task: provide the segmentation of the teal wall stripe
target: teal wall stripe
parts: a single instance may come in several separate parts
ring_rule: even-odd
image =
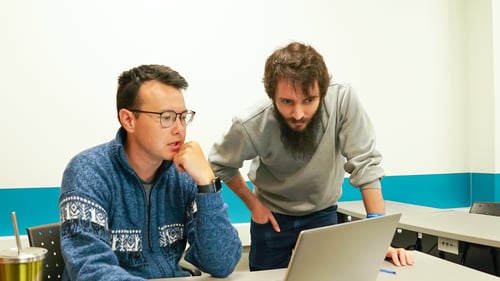
[[[13,236],[14,234],[11,217],[11,212],[15,211],[19,230],[21,234],[26,234],[25,227],[55,222],[59,221],[58,200],[60,187],[51,187],[49,188],[22,188],[0,189],[0,236]]]
[[[477,201],[500,201],[500,174],[474,173],[455,173],[451,174],[443,174],[387,176],[382,179],[384,199],[441,208],[453,208],[470,206],[470,202]],[[16,212],[20,233],[25,234],[25,228],[29,226],[55,222],[59,220],[58,203],[59,187],[49,187],[47,188],[8,188],[0,189],[0,236],[10,236],[14,234],[10,217],[12,211]],[[245,223],[250,221],[250,214],[243,202],[224,184],[222,194],[227,205],[230,218],[233,223]],[[345,178],[343,188],[343,194],[340,201],[361,200],[359,189],[352,187]]]
[[[400,176],[387,176],[382,179],[382,187],[384,199],[389,200],[440,208],[452,208],[470,206],[470,173],[457,173],[455,174],[438,174],[422,175]],[[347,179],[345,179],[341,201],[360,200],[361,198],[359,190],[353,187],[349,184]]]
[[[471,174],[471,186],[473,187],[471,190],[471,198],[472,202],[477,201],[500,201],[500,174],[475,173]]]
[[[223,183],[222,194],[224,200],[228,206],[228,211],[230,219],[233,223],[244,223],[250,221],[250,212],[246,206],[239,198],[235,193],[231,191],[229,187]],[[253,191],[253,185],[249,182],[247,183]]]
[[[496,202],[500,202],[500,174],[496,174],[495,176],[495,180],[494,191],[493,200],[490,200]]]
[[[494,193],[495,175],[489,174],[482,174],[479,173],[471,175],[471,185],[476,187],[471,191],[471,201],[490,201],[486,198],[494,198]]]

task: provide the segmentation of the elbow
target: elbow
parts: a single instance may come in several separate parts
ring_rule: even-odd
[[[232,269],[222,269],[213,273],[211,273],[212,276],[218,278],[225,278],[229,276],[234,270],[234,268]]]
[[[229,276],[235,269],[237,265],[241,258],[242,252],[242,248],[240,243],[239,247],[236,247],[234,251],[233,250],[231,254],[227,253],[229,252],[221,253],[222,255],[219,263],[211,270],[210,274],[214,277],[221,278],[225,278]]]
[[[223,264],[221,264],[221,267],[216,271],[212,274],[213,277],[224,278],[228,277],[231,273],[233,273],[241,258],[241,249],[235,254],[235,258],[233,262],[232,260],[231,263]]]

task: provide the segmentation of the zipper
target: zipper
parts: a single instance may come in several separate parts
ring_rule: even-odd
[[[150,224],[151,226],[151,195],[153,191],[154,187],[154,185],[153,184],[149,193],[149,198],[147,199],[149,203],[149,204],[145,205],[147,206],[147,214],[146,227],[148,243],[149,249],[152,250],[151,233]]]
[[[145,236],[147,240],[146,242],[147,246],[150,250],[152,249],[150,229],[150,214],[151,210],[150,203],[151,195],[153,187],[152,186],[151,190],[149,194],[149,198],[147,198],[147,195],[144,187],[144,183],[142,182],[140,178],[137,178],[143,195],[143,203],[145,207],[145,220],[146,224],[145,231],[146,231]],[[149,205],[148,203],[149,200]]]

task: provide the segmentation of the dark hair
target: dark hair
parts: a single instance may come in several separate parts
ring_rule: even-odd
[[[179,73],[167,66],[161,65],[142,65],[123,72],[118,79],[118,86],[116,99],[117,111],[118,112],[123,108],[130,109],[139,107],[141,102],[138,93],[141,85],[147,81],[155,80],[174,87],[181,90],[185,90],[188,86],[187,81]]]
[[[309,94],[309,88],[313,85],[314,81],[318,81],[321,99],[325,96],[331,79],[324,61],[322,55],[317,52],[312,46],[303,44],[298,42],[292,42],[286,46],[275,51],[269,56],[266,62],[263,81],[266,92],[270,98],[274,100],[274,97],[278,80],[283,78],[292,80],[300,84],[304,93]]]

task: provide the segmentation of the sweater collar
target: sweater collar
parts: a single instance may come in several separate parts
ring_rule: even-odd
[[[124,146],[127,135],[126,130],[122,127],[120,127],[116,135],[114,143],[116,147],[117,157],[118,155],[118,161],[126,168],[135,174],[135,172],[131,167],[126,156]],[[159,175],[163,174],[163,170],[164,171],[172,164],[172,160],[164,160],[158,169],[155,178]]]

